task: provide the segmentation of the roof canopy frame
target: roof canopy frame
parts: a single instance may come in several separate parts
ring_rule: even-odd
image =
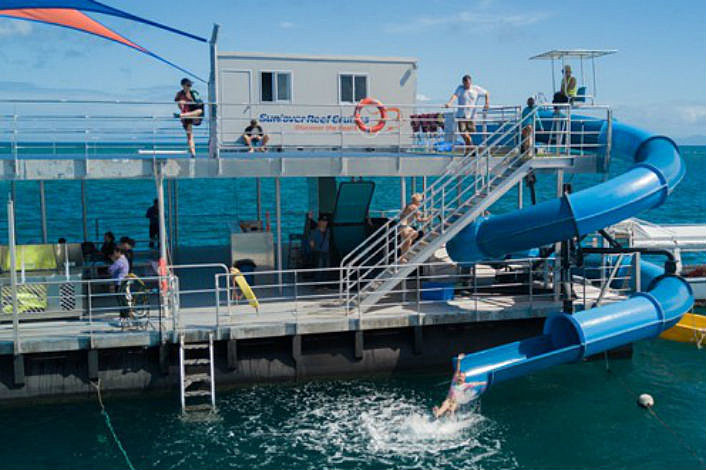
[[[617,53],[618,51],[614,49],[601,50],[591,49],[555,49],[530,57],[529,60],[545,60],[550,61],[551,72],[552,76],[552,86],[553,94],[557,89],[555,73],[555,61],[560,60],[563,71],[567,59],[578,59],[580,63],[581,82],[585,85],[586,81],[584,66],[584,59],[591,59],[592,79],[591,98],[592,104],[595,104],[595,98],[597,95],[597,77],[595,59],[605,56]]]

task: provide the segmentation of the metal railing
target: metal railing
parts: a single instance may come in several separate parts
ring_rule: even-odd
[[[279,324],[356,315],[363,319],[377,315],[469,314],[476,322],[507,318],[507,312],[516,309],[518,317],[542,315],[560,309],[556,286],[559,282],[557,261],[552,258],[528,258],[490,261],[461,265],[445,262],[413,263],[414,273],[400,277],[400,282],[371,310],[364,312],[358,308],[351,308],[340,298],[338,290],[339,280],[346,272],[342,267],[243,272],[260,304],[258,310],[252,307],[233,282],[233,276],[223,264],[176,265],[168,277],[146,277],[141,279],[145,286],[142,301],[136,307],[125,304],[125,294],[112,279],[85,279],[29,280],[18,284],[19,320],[16,327],[10,323],[0,323],[0,341],[18,341],[17,353],[22,353],[22,339],[70,338],[87,337],[92,345],[97,337],[123,330],[159,332],[163,341],[175,341],[180,333],[189,329],[211,329],[219,332],[223,327],[263,322]],[[573,270],[571,278],[572,296],[576,308],[583,309],[624,299],[627,293],[639,288],[639,255],[627,254],[621,256],[602,256],[600,263]],[[186,269],[214,269],[222,271],[214,273],[212,287],[198,288],[192,286],[182,287],[178,273]],[[357,268],[356,289],[360,290],[375,279],[374,273],[365,277],[366,266]],[[7,285],[1,285],[4,321],[12,318]],[[142,308],[136,320],[122,325],[118,318],[128,308]],[[167,305],[160,305],[159,289],[165,282],[168,286]],[[201,305],[194,307],[183,306],[183,297],[199,297]]]
[[[519,120],[521,106],[457,106],[448,108],[438,105],[403,104],[385,103],[386,117],[375,107],[365,107],[360,121],[365,125],[384,124],[378,132],[365,132],[357,127],[354,118],[356,104],[336,104],[222,103],[202,103],[208,110],[215,104],[219,114],[212,124],[207,113],[199,119],[202,124],[192,127],[199,154],[236,155],[249,149],[242,140],[244,130],[253,118],[258,119],[269,139],[269,150],[288,151],[337,151],[449,153],[459,150],[458,139],[463,134],[469,134],[476,145],[484,141],[503,123]],[[0,99],[0,154],[13,159],[52,158],[142,158],[155,156],[155,152],[172,151],[170,158],[187,157],[185,133],[178,118],[173,115],[177,105],[171,101],[45,100]],[[473,108],[475,131],[461,133],[457,125],[457,115],[462,108]],[[556,120],[572,121],[570,105],[562,104]],[[606,107],[582,105],[579,109],[582,114]],[[553,146],[566,146],[572,134],[559,130],[557,135],[566,135],[566,140]],[[209,134],[211,129],[217,129],[214,136]],[[538,105],[542,108],[555,105]]]

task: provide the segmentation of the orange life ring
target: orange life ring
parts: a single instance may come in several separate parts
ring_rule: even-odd
[[[387,111],[384,105],[380,101],[373,98],[364,98],[357,105],[354,112],[354,120],[358,128],[362,131],[368,133],[376,133],[383,129],[386,123]],[[360,117],[360,113],[363,107],[369,105],[373,105],[377,107],[380,113],[380,119],[374,126],[370,127],[365,124]]]

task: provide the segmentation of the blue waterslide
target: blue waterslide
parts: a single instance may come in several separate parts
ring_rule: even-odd
[[[446,245],[452,260],[469,263],[487,259],[499,259],[510,253],[518,252],[588,234],[616,223],[662,204],[686,173],[677,145],[670,138],[653,134],[619,122],[614,122],[612,128],[613,157],[632,158],[636,164],[621,175],[587,189],[506,214],[481,218],[464,229]],[[521,376],[556,365],[580,360],[585,357],[646,338],[655,337],[678,322],[693,304],[693,293],[688,283],[679,276],[664,274],[663,268],[644,261],[641,266],[642,281],[647,291],[636,293],[627,300],[579,312],[572,315],[561,313],[546,318],[542,335],[467,355],[461,361],[461,371],[465,372],[467,381],[487,382],[483,390],[495,383]],[[596,129],[596,143],[605,144],[607,137],[607,124],[601,120],[593,120],[587,124]],[[580,130],[572,125],[572,132]]]

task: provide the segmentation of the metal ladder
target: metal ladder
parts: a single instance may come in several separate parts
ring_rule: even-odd
[[[184,334],[180,335],[179,344],[180,390],[180,396],[182,411],[184,413],[192,411],[206,411],[211,412],[215,411],[215,393],[213,339],[213,334],[209,332],[208,342],[190,343],[185,343]],[[205,403],[204,399],[211,399]]]
[[[478,148],[483,148],[477,156],[466,156],[450,165],[444,173],[427,188],[418,212],[428,219],[417,228],[424,234],[413,242],[405,254],[400,253],[402,222],[399,214],[377,230],[342,260],[341,294],[349,312],[356,307],[361,314],[390,292],[439,248],[485,212],[488,208],[528,174],[531,169],[529,150],[522,152],[521,120],[500,125],[496,131],[490,134]],[[491,159],[498,162],[491,168]],[[513,143],[508,149],[507,142]]]

